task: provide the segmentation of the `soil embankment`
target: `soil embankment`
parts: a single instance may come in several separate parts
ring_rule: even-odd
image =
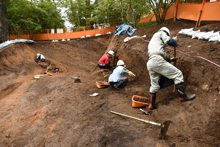
[[[157,94],[157,109],[150,112],[150,115],[144,115],[139,109],[131,107],[133,95],[139,95],[144,97],[148,97],[150,84],[146,63],[148,59],[147,52],[147,45],[153,34],[159,30],[163,25],[159,25],[137,30],[134,35],[141,36],[146,35],[146,38],[136,38],[124,43],[124,39],[129,36],[126,34],[118,36],[112,41],[113,35],[108,35],[97,37],[93,37],[82,39],[76,39],[66,42],[59,42],[39,41],[35,44],[30,45],[19,43],[10,45],[5,48],[0,50],[0,78],[1,82],[0,89],[0,146],[5,147],[12,146],[16,147],[27,146],[70,146],[75,147],[94,146],[105,147],[118,146],[122,147],[133,146],[155,146],[159,147],[192,146],[220,146],[220,115],[219,111],[220,97],[220,71],[218,67],[196,56],[201,56],[220,65],[220,43],[215,43],[202,40],[192,39],[190,37],[177,34],[181,29],[194,27],[196,22],[184,21],[166,23],[165,25],[171,30],[171,36],[178,35],[178,40],[177,55],[179,59],[176,66],[183,72],[187,92],[196,94],[197,98],[192,101],[180,103],[177,93],[173,91],[173,86],[160,90]],[[104,53],[111,49],[113,50],[118,49],[115,58],[111,61],[115,67],[118,59],[124,60],[127,68],[137,75],[136,79],[129,77],[129,81],[125,87],[120,90],[116,90],[111,87],[100,89],[96,88],[96,81],[107,81],[107,77],[102,74],[109,75],[111,71],[105,73],[100,71],[96,66],[98,61]],[[167,120],[171,121],[165,140],[159,140],[160,129],[159,127],[143,123],[143,122],[120,116],[110,113],[111,110],[143,119],[161,123]],[[42,53],[46,58],[47,62],[53,66],[59,68],[59,72],[52,72],[52,76],[36,80],[32,77],[37,74],[43,74],[47,68],[39,65],[34,61],[38,52]],[[204,31],[220,30],[219,23],[208,23],[198,28]],[[169,56],[173,57],[173,51],[171,47],[167,50]],[[74,83],[74,77],[79,77],[82,83]],[[90,97],[90,95],[97,92],[99,95],[95,97]]]

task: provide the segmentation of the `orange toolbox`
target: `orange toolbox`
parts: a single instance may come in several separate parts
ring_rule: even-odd
[[[132,100],[132,107],[142,107],[150,105],[149,104],[148,101],[150,100],[148,98],[136,95],[133,95]]]

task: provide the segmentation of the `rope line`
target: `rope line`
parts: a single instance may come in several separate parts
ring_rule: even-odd
[[[203,57],[199,56],[194,56],[200,58],[209,62],[219,67],[220,67],[220,65],[217,64]]]
[[[217,64],[203,57],[199,56],[193,56],[199,58],[200,58],[209,62],[219,67],[220,67],[220,65]],[[182,52],[178,50],[175,51],[177,51],[188,56],[191,56],[189,54]],[[146,42],[150,42],[148,40],[144,40],[143,38],[141,39],[145,41]],[[167,47],[165,47],[171,50],[175,50],[174,49]]]

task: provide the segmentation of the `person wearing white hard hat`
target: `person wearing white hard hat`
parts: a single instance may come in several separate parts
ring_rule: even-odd
[[[175,84],[179,97],[179,101],[184,101],[191,100],[195,98],[195,94],[189,95],[187,95],[185,91],[184,84],[184,80],[182,72],[177,68],[171,64],[169,63],[174,61],[174,62],[179,58],[171,58],[171,59],[166,57],[166,45],[174,46],[174,48],[177,44],[177,38],[171,38],[169,29],[166,27],[162,27],[159,31],[154,34],[149,43],[148,48],[148,52],[149,58],[147,64],[147,70],[148,68],[151,83],[149,101],[149,109],[153,109],[156,108],[155,102],[156,100],[156,94],[161,88],[161,80],[165,78],[172,81],[172,84]]]
[[[109,59],[114,57],[114,53],[111,49],[109,52],[108,50],[108,53],[102,56],[103,57],[99,60],[98,65],[98,67],[101,69],[105,68],[106,69],[112,69],[116,68],[112,66],[111,67]]]
[[[37,54],[36,62],[45,62],[45,58],[42,54],[38,53]]]
[[[110,83],[111,86],[117,89],[120,89],[124,87],[124,84],[128,82],[128,77],[124,77],[125,72],[126,73],[130,75],[128,76],[135,77],[136,77],[136,75],[132,73],[132,72],[125,68],[126,66],[122,60],[119,60],[117,63],[117,68],[114,69],[112,74],[109,76],[108,83]]]

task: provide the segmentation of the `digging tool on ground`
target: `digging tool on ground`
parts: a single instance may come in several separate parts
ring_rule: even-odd
[[[123,116],[131,118],[142,121],[146,123],[151,124],[158,126],[162,127],[161,128],[161,139],[164,139],[169,127],[170,123],[170,121],[169,120],[162,123],[162,124],[146,120],[145,120],[131,116],[116,112],[112,111],[110,112],[116,114]]]
[[[141,110],[144,114],[149,115],[149,113],[140,108],[139,110]]]

